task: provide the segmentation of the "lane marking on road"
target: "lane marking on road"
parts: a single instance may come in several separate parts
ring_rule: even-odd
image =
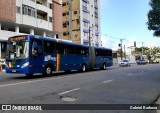
[[[63,78],[67,78],[74,77],[83,76],[83,74],[79,74],[81,75],[71,75],[63,77],[55,77],[47,79],[35,80],[28,81],[22,82],[12,83],[8,84],[4,84],[0,85],[0,88],[3,87],[13,86],[18,85],[26,84],[33,83],[46,81],[50,80],[54,80]]]
[[[128,74],[130,76],[134,74]]]
[[[104,84],[114,81],[112,80],[108,80],[106,81],[101,82]]]
[[[23,84],[27,84],[33,81],[28,81],[26,82],[20,82],[16,83],[6,84],[0,85],[0,89],[2,87],[13,86]]]
[[[46,79],[34,80],[33,80],[22,82],[13,83],[5,84],[0,85],[0,88],[5,87],[14,86],[18,85],[27,84],[33,83],[46,81],[51,80],[59,79],[63,78],[67,78],[74,77],[82,76],[85,74],[80,73],[82,74],[74,75],[63,76],[65,77],[61,76],[63,77],[55,77]],[[92,73],[96,73],[98,72],[94,72]]]
[[[80,90],[80,88],[74,88],[76,89],[69,90],[58,94],[58,95],[62,95],[75,91]]]

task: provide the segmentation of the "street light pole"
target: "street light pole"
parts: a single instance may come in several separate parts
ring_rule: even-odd
[[[122,52],[122,43],[123,39],[120,39],[121,49],[120,55],[121,57],[121,61],[123,59]]]

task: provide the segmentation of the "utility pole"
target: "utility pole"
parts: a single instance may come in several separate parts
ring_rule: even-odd
[[[144,42],[142,42],[142,56],[143,54],[143,48]]]
[[[125,44],[124,47],[124,57],[126,60],[126,55]]]
[[[72,0],[69,0],[69,32],[70,40],[73,41],[72,36]]]
[[[122,49],[122,43],[123,39],[120,39],[121,52],[120,51],[121,61],[123,59],[122,52],[123,52]]]

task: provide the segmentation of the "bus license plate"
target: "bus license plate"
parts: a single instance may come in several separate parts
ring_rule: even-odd
[[[13,70],[11,71],[15,73],[16,71],[17,70]]]

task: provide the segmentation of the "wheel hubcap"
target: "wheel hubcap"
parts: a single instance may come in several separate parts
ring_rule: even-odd
[[[83,64],[83,69],[81,70],[85,71],[85,66]]]
[[[104,65],[104,69],[106,69],[105,63]]]
[[[51,68],[48,67],[46,70],[47,75],[48,74],[51,74]]]

